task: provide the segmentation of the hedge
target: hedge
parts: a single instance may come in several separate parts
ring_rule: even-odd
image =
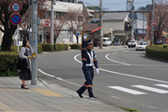
[[[59,51],[68,50],[68,44],[53,44],[55,45],[47,44],[42,44],[43,50],[44,51]]]
[[[146,51],[146,55],[152,57],[158,58],[161,59],[168,60],[168,45],[155,45],[153,46],[147,46]]]
[[[16,68],[16,65],[18,61],[19,55],[19,53],[13,52],[0,52],[0,60],[1,58],[0,63],[0,76],[18,76],[19,74],[19,73]]]
[[[54,51],[54,49],[53,45],[49,44],[42,44],[42,47],[43,51]]]
[[[38,54],[42,53],[43,52],[43,48],[41,44],[39,44],[38,47]]]
[[[81,44],[71,44],[71,49],[81,49]]]

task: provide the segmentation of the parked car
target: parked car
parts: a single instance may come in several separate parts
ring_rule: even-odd
[[[102,38],[103,42],[103,46],[104,45],[106,46],[111,45],[112,42],[111,42],[110,38],[106,37],[104,37]]]
[[[133,47],[131,48],[136,47],[137,43],[137,41],[136,40],[132,40],[128,42],[128,47],[130,47],[128,48]]]
[[[135,49],[136,51],[141,50],[146,50],[146,46],[148,45],[147,42],[139,42],[138,45],[137,44]]]

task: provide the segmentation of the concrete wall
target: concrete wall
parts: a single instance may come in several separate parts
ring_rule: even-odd
[[[102,27],[103,35],[105,33],[107,29],[119,30],[123,30],[124,32],[124,25],[123,21],[104,21],[103,24],[103,29]]]

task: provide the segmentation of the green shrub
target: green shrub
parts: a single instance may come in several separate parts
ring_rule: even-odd
[[[54,49],[53,45],[49,44],[42,44],[42,47],[43,51],[54,51]]]
[[[162,45],[157,45],[153,46],[147,46],[146,51],[146,55],[149,56],[157,58],[162,59],[168,60],[168,50],[166,46],[166,48]]]
[[[69,45],[68,44],[64,44],[64,50],[68,50],[69,49]]]
[[[39,44],[38,47],[38,54],[42,53],[43,52],[43,48],[41,44]]]
[[[59,51],[68,50],[68,44],[54,44],[54,51]]]
[[[15,52],[0,52],[0,60],[1,58],[0,63],[0,76],[18,76],[19,74],[19,73],[16,68],[17,62],[18,62],[19,54]]]
[[[11,46],[11,52],[17,52],[17,46]],[[19,53],[20,51],[20,50],[22,46],[19,46]]]
[[[81,49],[81,44],[71,44],[71,49]]]

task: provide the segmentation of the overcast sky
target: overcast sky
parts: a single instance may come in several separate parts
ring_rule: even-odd
[[[110,10],[115,11],[118,10],[116,11],[126,10],[126,1],[128,0],[103,0],[103,8],[107,10],[107,9]],[[151,4],[152,2],[152,0],[134,0],[135,9],[137,9],[142,6],[146,6],[147,4]],[[87,5],[92,6],[98,6],[99,4],[99,0],[77,0],[79,1],[83,1],[85,4],[85,6],[89,6]]]

